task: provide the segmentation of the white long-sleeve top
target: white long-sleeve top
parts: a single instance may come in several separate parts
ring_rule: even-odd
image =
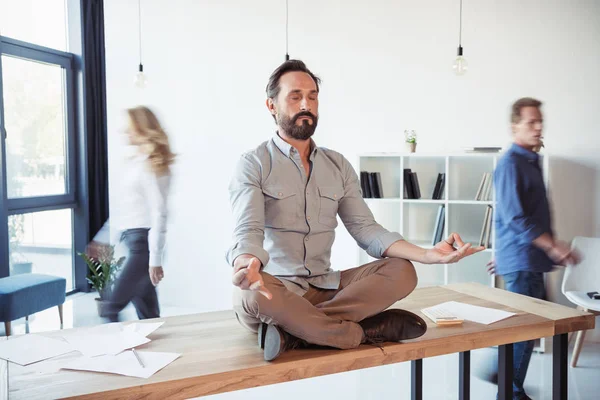
[[[171,177],[170,173],[159,177],[151,171],[147,156],[139,153],[136,148],[130,148],[122,169],[116,175],[118,191],[112,197],[117,201],[111,211],[111,221],[113,232],[117,234],[128,229],[143,228],[149,228],[149,263],[150,267],[163,266],[163,253],[165,245],[167,228],[167,203]],[[102,241],[101,237],[106,238],[110,229],[108,222],[103,229],[96,236],[95,240]]]

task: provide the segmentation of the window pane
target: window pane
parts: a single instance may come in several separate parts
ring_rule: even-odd
[[[65,0],[0,0],[0,33],[1,35],[47,47],[67,51],[66,6]]]
[[[8,217],[9,242],[10,275],[25,273],[39,273],[63,277],[67,280],[66,290],[70,291],[74,289],[73,270],[73,246],[72,223],[72,210],[68,209],[12,215]]]
[[[7,154],[7,188],[8,198],[13,198],[65,194],[67,189],[65,168],[66,164],[66,153],[65,146],[66,132],[64,98],[64,81],[65,71],[59,66],[46,64],[3,55],[2,66],[4,97],[5,128],[7,132],[6,148]]]

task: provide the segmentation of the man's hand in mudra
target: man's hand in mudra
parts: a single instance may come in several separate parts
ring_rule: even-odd
[[[459,234],[453,232],[448,238],[439,242],[432,248],[427,250],[425,254],[425,262],[428,264],[446,264],[455,263],[466,257],[479,252],[485,249],[485,247],[481,246],[473,248],[470,243],[464,243]]]
[[[242,254],[235,259],[232,279],[232,283],[244,290],[250,290],[257,291],[268,299],[272,299],[272,293],[265,287],[264,282],[260,274],[261,263],[259,259],[249,254]]]

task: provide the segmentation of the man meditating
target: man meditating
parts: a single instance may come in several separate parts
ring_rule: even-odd
[[[417,338],[426,332],[426,323],[417,315],[401,309],[384,310],[413,291],[418,283],[413,261],[425,264],[452,263],[481,250],[463,242],[459,235],[454,233],[431,249],[425,249],[405,241],[399,233],[389,232],[376,222],[362,196],[357,175],[348,161],[339,153],[316,145],[312,137],[318,124],[319,80],[300,60],[288,60],[273,72],[267,85],[267,107],[276,122],[277,130],[272,138],[241,156],[229,186],[230,198],[235,221],[234,241],[227,254],[227,262],[233,266],[234,310],[240,323],[258,334],[259,345],[263,348],[265,360],[274,360],[288,349],[311,344],[346,349],[354,348],[363,343],[380,343]],[[330,258],[338,214],[353,239],[371,256],[380,260],[343,271],[332,271]]]

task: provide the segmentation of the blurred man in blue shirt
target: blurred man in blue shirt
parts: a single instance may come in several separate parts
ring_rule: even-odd
[[[551,271],[554,265],[563,265],[579,262],[567,243],[555,239],[552,228],[550,211],[539,158],[535,150],[539,149],[542,144],[543,117],[541,111],[541,101],[531,98],[521,98],[512,105],[511,124],[514,143],[499,161],[494,174],[494,182],[497,199],[495,224],[496,230],[496,249],[495,272],[503,277],[506,290],[542,300],[545,296],[545,290],[543,273]],[[513,395],[515,400],[531,399],[524,392],[523,385],[534,345],[533,340],[514,344],[514,372]]]

